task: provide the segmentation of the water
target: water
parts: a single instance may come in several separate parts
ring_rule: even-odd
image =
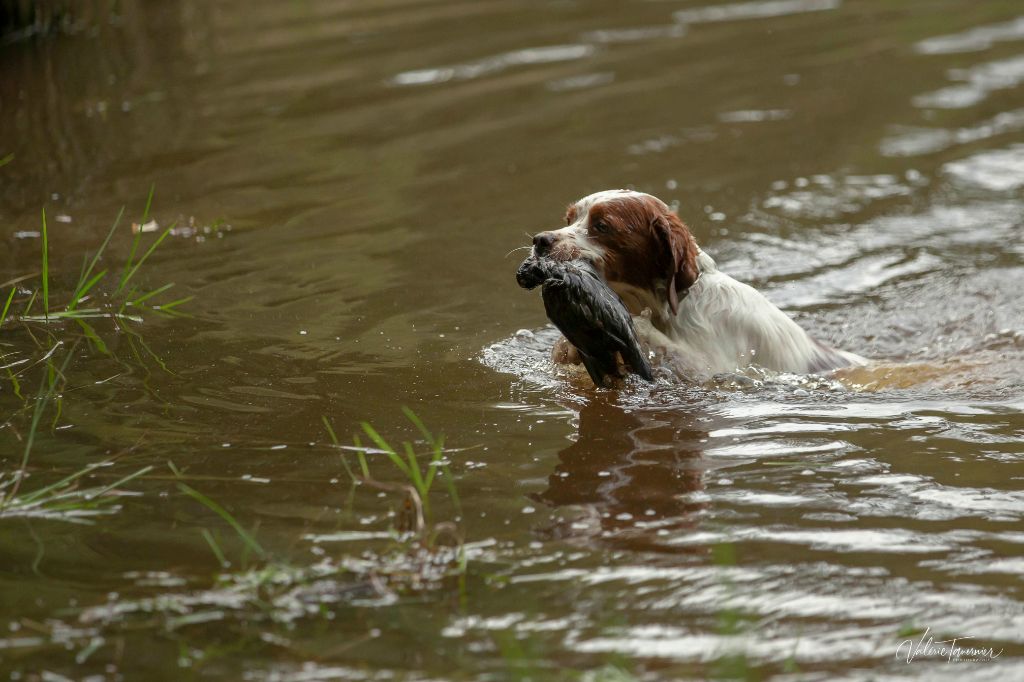
[[[40,207],[48,209],[53,295],[67,297],[86,251],[99,246],[121,206],[138,222],[152,183],[155,221],[177,227],[139,275],[150,287],[173,281],[193,317],[135,323],[152,355],[106,322],[96,323],[109,355],[80,340],[68,368],[60,415],[48,410],[30,458],[26,491],[104,461],[81,485],[101,487],[151,465],[87,526],[44,515],[1,519],[0,670],[14,679],[562,679],[1024,679],[1024,532],[1024,217],[1024,34],[1019,3],[776,0],[711,6],[697,2],[201,2],[123,3],[115,22],[90,19],[77,32],[0,46],[0,156],[16,155],[0,172],[0,283],[39,270]],[[763,291],[821,340],[880,361],[872,368],[820,379],[746,371],[693,386],[667,380],[596,393],[579,374],[548,366],[552,338],[537,297],[518,290],[512,277],[528,235],[557,225],[566,202],[599,189],[629,185],[671,201],[723,270]],[[455,520],[468,564],[461,582],[450,537],[433,557],[411,555],[388,538],[404,515],[399,492],[351,485],[320,419],[328,416],[345,444],[366,419],[391,441],[419,438],[400,411],[406,404],[446,438],[461,515],[442,485],[433,493],[434,521]],[[0,381],[0,484],[18,470],[32,409]],[[923,637],[956,638],[1003,654],[971,664],[907,650]],[[180,489],[169,460],[188,484],[232,513],[272,559],[258,559],[222,518]],[[0,330],[6,363],[44,354],[19,324]],[[103,266],[118,269],[130,251],[128,233],[116,235]],[[380,481],[401,480],[382,454],[368,456]],[[36,392],[41,365],[20,375],[23,396]],[[202,532],[217,541],[232,566],[222,571]],[[83,334],[70,323],[58,334],[70,345]]]

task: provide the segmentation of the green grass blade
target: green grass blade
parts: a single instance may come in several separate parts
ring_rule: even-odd
[[[357,458],[364,477],[370,479],[370,475],[367,461],[361,440],[358,435],[353,435],[353,441],[356,448]]]
[[[429,490],[426,486],[423,478],[411,443],[407,441],[403,443],[405,453],[408,461],[412,482],[420,494],[421,499],[426,503],[426,497]]]
[[[177,483],[178,489],[202,504],[219,516],[235,530],[247,548],[260,557],[265,559],[266,553],[261,546],[249,532],[245,530],[237,520],[226,510],[213,500],[198,491],[183,483]]]
[[[94,653],[106,644],[106,640],[101,637],[95,636],[75,655],[75,663],[80,666],[84,665]]]
[[[155,183],[151,183],[150,191],[149,191],[141,222],[142,224],[147,223],[149,215],[153,197],[155,189]]]
[[[29,504],[53,491],[67,486],[79,478],[102,466],[102,464],[87,465],[83,470],[73,473],[54,483],[26,494],[19,498],[19,505]]]
[[[451,499],[457,513],[461,515],[462,511],[461,502],[455,486],[449,465],[441,464],[439,460],[436,468],[443,469],[442,474],[442,480]],[[444,438],[442,435],[438,441],[438,450],[443,452]]]
[[[457,514],[461,515],[462,511],[461,502],[450,473],[450,470],[446,469],[442,478]]]
[[[15,158],[15,153],[11,153],[0,159],[0,168],[6,165],[10,162]]]
[[[63,412],[63,397],[58,395],[54,401],[55,407],[54,414],[50,424],[51,431],[56,429]]]
[[[6,320],[7,314],[17,289],[16,287],[12,287],[8,297],[0,315],[0,327]]]
[[[92,493],[93,498],[99,498],[103,496],[107,493],[124,484],[151,471],[154,467],[151,465],[145,467],[114,482]]]
[[[135,263],[134,259],[139,247],[143,233],[141,229],[135,235],[133,239],[131,248],[115,293],[116,294],[120,293],[124,288],[137,270],[142,261]],[[141,221],[141,224],[145,224],[148,220],[154,192],[155,190],[155,184],[151,184],[149,193]],[[161,236],[150,250],[151,251],[169,232],[171,228],[167,228],[169,229]]]
[[[82,284],[88,280],[91,274],[108,245],[113,235],[117,229],[124,213],[124,207],[122,206],[112,226],[102,244],[81,276],[77,287],[68,308],[69,310],[73,309],[89,290],[101,277],[97,277],[86,286]]]
[[[322,416],[322,421],[333,443],[336,447],[340,447],[340,443],[330,422],[326,416]],[[353,481],[357,480],[348,462],[344,452],[339,452],[339,456],[346,472]]]
[[[153,312],[168,318],[192,318],[193,316],[187,312],[180,311],[177,307],[193,300],[195,296],[190,296],[167,303],[155,305],[150,308]]]
[[[346,472],[346,473],[352,481],[356,481],[356,477],[344,453],[339,453],[339,457]]]
[[[166,373],[172,376],[177,376],[174,372],[170,370],[160,356],[155,353],[144,340],[142,336],[135,332],[129,332],[138,342],[146,352],[158,365]]]
[[[174,286],[174,283],[168,283],[141,296],[135,299],[130,301],[131,305],[135,306],[143,303],[153,297],[168,290]]]
[[[221,567],[226,569],[226,568],[230,567],[230,563],[226,558],[215,538],[209,530],[204,528],[201,531],[202,536],[206,541],[218,562]]]
[[[87,282],[80,283],[73,295],[71,300],[66,309],[67,312],[73,312],[77,306],[93,287],[107,274],[108,270],[103,270]],[[90,273],[86,273],[86,276]]]
[[[30,297],[22,313],[22,317],[27,317],[36,299],[38,294],[38,290],[35,290]]]
[[[440,467],[444,467],[444,452],[443,448],[444,436],[442,435],[439,439],[432,444],[433,450],[426,483],[429,489],[433,481],[435,475]]]
[[[44,315],[48,317],[49,311],[48,289],[49,281],[48,258],[48,234],[45,209],[45,206],[42,210],[42,287],[43,295]]]
[[[373,428],[368,422],[362,422],[361,427],[367,435],[379,449],[383,450],[388,457],[397,468],[402,471],[406,478],[412,480],[413,476],[411,471],[408,466],[397,453]]]
[[[405,406],[402,406],[402,411],[407,418],[420,432],[431,446],[436,442],[431,432],[426,427],[420,418],[409,408]]]
[[[40,422],[46,406],[56,390],[56,375],[63,376],[76,347],[74,345],[68,352],[60,369],[55,372],[47,372],[50,379],[48,387],[44,377],[40,382],[40,388],[37,398],[37,402],[34,408],[31,424],[27,435],[17,479],[6,497],[0,500],[0,512],[5,507],[8,501],[15,498],[23,480]],[[43,386],[47,386],[44,392]]]
[[[140,231],[134,235],[128,257],[126,261],[115,293],[120,292],[128,280],[128,274],[133,264],[136,253],[141,242],[142,233]]]
[[[9,367],[5,367],[5,371],[8,375],[8,379],[11,383],[13,392],[18,398],[24,402],[25,398],[20,389],[20,383],[17,378],[17,376],[13,373]]]
[[[443,436],[436,439],[416,413],[406,406],[402,406],[402,412],[411,423],[417,428],[431,448],[432,452],[432,456],[425,483],[427,490],[431,487],[434,477],[440,464],[439,463],[443,458]]]
[[[178,306],[188,302],[194,299],[194,296],[190,296],[179,299],[166,303],[160,304],[154,308],[162,311],[167,312]]]
[[[326,416],[322,416],[322,421],[334,445],[338,446],[340,444],[335,432],[330,422]]]
[[[87,268],[88,262],[88,254],[83,255],[83,259],[78,280],[78,284],[80,284],[84,281],[85,277],[85,273]]]
[[[115,294],[120,293],[143,264],[148,258],[169,234],[173,228],[173,225],[162,232],[161,234],[154,242],[140,259],[132,265],[130,269],[124,274]],[[132,263],[129,260],[129,265]]]

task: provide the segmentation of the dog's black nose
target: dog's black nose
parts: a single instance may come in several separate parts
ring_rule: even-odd
[[[550,251],[555,241],[555,235],[551,232],[541,232],[534,236],[533,240],[534,250],[537,255],[545,255]]]

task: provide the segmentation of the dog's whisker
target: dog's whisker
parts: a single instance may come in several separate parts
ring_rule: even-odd
[[[517,247],[508,252],[504,257],[506,258],[513,253],[517,251],[524,250],[528,250],[532,248],[531,246],[520,246],[522,247]]]

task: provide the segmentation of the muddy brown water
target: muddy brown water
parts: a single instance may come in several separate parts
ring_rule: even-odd
[[[57,512],[0,517],[0,671],[12,679],[789,679],[1024,679],[1024,233],[1024,9],[1018,1],[767,0],[743,3],[474,1],[128,2],[113,21],[90,19],[76,31],[0,45],[0,158],[15,156],[0,172],[0,283],[39,270],[40,208],[48,209],[52,297],[68,296],[85,253],[96,249],[121,206],[137,222],[153,184],[152,218],[178,228],[139,273],[147,287],[174,281],[192,318],[130,322],[154,355],[104,320],[95,324],[105,355],[74,325],[3,325],[0,336],[5,363],[41,359],[48,331],[72,347],[59,414],[49,407],[31,452],[24,492],[110,459],[81,484],[100,487],[152,464],[103,515],[81,518]],[[518,290],[512,276],[528,234],[557,225],[566,202],[601,188],[632,186],[671,201],[722,269],[760,289],[820,338],[883,363],[839,379],[739,373],[697,386],[670,382],[600,393],[546,363],[552,335],[538,297]],[[434,485],[433,522],[453,521],[466,544],[464,576],[441,556],[435,571],[388,536],[403,514],[400,493],[352,486],[320,420],[327,415],[347,445],[363,419],[392,441],[419,438],[400,412],[405,404],[445,438],[461,515],[444,486]],[[19,470],[42,366],[21,365],[20,390],[0,375],[0,485]],[[167,462],[249,531],[271,558],[259,560],[222,518],[181,490]],[[992,650],[958,664],[927,638]],[[127,232],[117,234],[102,264],[116,270],[129,254]],[[401,480],[383,455],[371,452],[368,466],[380,481]],[[203,532],[214,538],[232,566],[221,570]]]

